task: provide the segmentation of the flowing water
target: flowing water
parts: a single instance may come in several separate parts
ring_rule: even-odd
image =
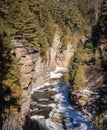
[[[77,110],[72,107],[69,101],[69,97],[68,92],[70,85],[68,84],[64,84],[61,78],[64,72],[68,72],[68,70],[64,68],[57,67],[57,69],[53,72],[50,73],[50,82],[48,83],[46,83],[34,89],[31,94],[32,94],[32,101],[30,109],[30,118],[32,121],[36,121],[37,125],[38,124],[35,128],[37,130],[93,130],[93,127],[91,123],[91,118],[84,114],[80,111]]]

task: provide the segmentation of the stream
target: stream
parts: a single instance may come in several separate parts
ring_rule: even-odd
[[[65,84],[62,80],[63,73],[68,72],[68,69],[59,67],[57,67],[56,70],[50,73],[50,82],[45,83],[42,85],[32,90],[31,94],[32,96],[32,100],[30,108],[30,117],[31,121],[36,122],[35,124],[36,124],[34,128],[36,130],[93,130],[93,126],[91,120],[92,120],[91,117],[90,117],[82,112],[77,110],[72,107],[70,102],[69,99],[69,94],[68,90],[69,90],[70,86],[69,84]]]

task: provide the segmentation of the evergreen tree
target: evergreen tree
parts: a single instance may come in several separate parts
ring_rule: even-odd
[[[86,23],[90,23],[90,19],[89,14],[91,15],[93,11],[89,12],[91,7],[90,5],[91,5],[89,1],[83,0],[82,1],[76,0],[66,0],[68,1],[62,0],[23,0],[4,0],[0,0],[0,45],[1,43],[0,50],[0,95],[1,93],[0,105],[4,107],[5,108],[11,108],[11,106],[18,106],[18,100],[20,99],[21,91],[20,85],[19,82],[19,73],[17,65],[18,60],[17,62],[15,55],[12,51],[13,48],[11,44],[11,39],[12,41],[13,37],[21,42],[26,46],[31,46],[36,47],[39,51],[41,56],[45,61],[47,58],[47,51],[48,49],[52,44],[54,38],[55,28],[55,24],[57,24],[62,32],[62,48],[61,46],[62,52],[65,48],[66,49],[68,37],[68,31],[76,34],[89,32],[88,31],[88,30],[90,26]],[[105,3],[104,5],[104,9],[102,9],[105,14]]]
[[[20,84],[19,83],[20,75],[17,63],[18,63],[14,53],[12,55],[12,50],[13,48],[11,44],[11,31],[9,27],[1,17],[0,26],[1,29],[0,34],[0,97],[1,95],[0,102],[0,107],[1,105],[0,113],[0,117],[6,117],[6,110],[8,110],[13,107],[17,110],[17,109],[20,105],[21,90]]]

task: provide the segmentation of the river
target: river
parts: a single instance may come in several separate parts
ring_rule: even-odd
[[[93,126],[91,120],[92,120],[89,116],[85,115],[82,111],[77,110],[72,107],[70,102],[69,99],[69,94],[70,84],[65,84],[62,79],[63,73],[68,72],[68,69],[59,67],[57,67],[56,70],[50,73],[50,82],[45,83],[42,85],[32,90],[31,94],[32,96],[32,100],[30,110],[30,118],[31,120],[36,122],[35,128],[33,129],[38,130],[93,130]]]

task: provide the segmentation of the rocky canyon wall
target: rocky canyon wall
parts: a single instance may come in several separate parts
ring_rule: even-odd
[[[67,67],[69,63],[70,59],[73,55],[76,50],[77,44],[76,44],[78,41],[80,39],[75,36],[72,38],[75,39],[75,44],[70,43],[70,40],[69,43],[67,45],[67,49],[62,52],[60,52],[60,48],[62,44],[61,39],[61,38],[58,27],[56,30],[53,43],[52,45],[47,52],[47,62],[42,61],[42,59],[40,56],[39,51],[35,48],[28,48],[22,44],[23,43],[18,42],[15,44],[15,48],[14,50],[19,61],[18,65],[19,65],[20,70],[21,74],[20,82],[22,89],[22,97],[21,95],[22,101],[21,109],[17,114],[17,115],[12,117],[8,117],[6,121],[4,123],[2,130],[6,130],[10,129],[15,130],[19,130],[24,129],[23,124],[27,115],[28,115],[29,111],[30,104],[31,100],[31,91],[38,86],[39,86],[45,82],[47,82],[49,79],[50,71],[51,71],[57,67],[55,66],[58,66]]]

